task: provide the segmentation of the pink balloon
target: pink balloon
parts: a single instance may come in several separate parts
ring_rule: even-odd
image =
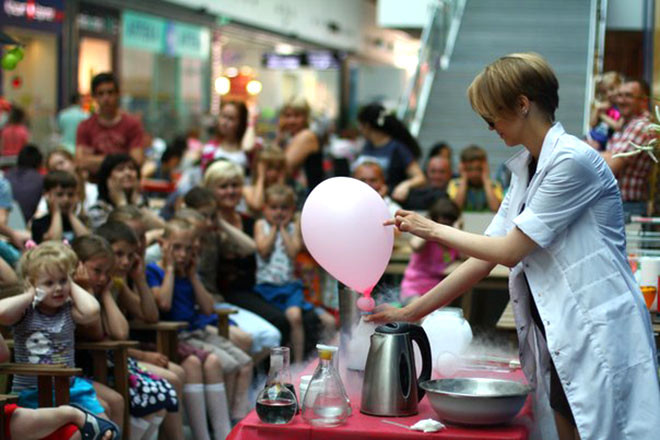
[[[309,195],[302,210],[301,221],[302,234],[306,247],[317,262],[340,282],[359,292],[365,292],[376,284],[384,272],[390,259],[393,247],[394,235],[393,226],[383,226],[383,222],[391,217],[389,210],[381,196],[368,185],[356,179],[344,177],[335,177],[321,182]]]

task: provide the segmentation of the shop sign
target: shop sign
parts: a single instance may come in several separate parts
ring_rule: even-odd
[[[297,69],[301,67],[308,67],[317,70],[339,69],[341,66],[341,61],[345,56],[344,52],[321,50],[309,51],[291,54],[269,53],[264,53],[262,57],[262,66],[271,69],[281,69],[286,70],[293,69]]]
[[[169,33],[167,42],[173,41],[172,45],[168,47],[168,52],[178,56],[183,56],[194,57],[204,59],[208,58],[210,45],[210,33],[207,29],[197,26],[180,23],[175,23],[167,29]]]
[[[205,59],[209,57],[210,39],[210,33],[208,29],[198,26],[173,21],[169,21],[159,17],[127,11],[122,15],[122,42],[123,46],[176,56],[194,57]]]
[[[122,44],[127,47],[135,48],[157,53],[162,52],[166,20],[153,16],[129,11],[125,11],[122,16]]]
[[[117,18],[113,17],[104,17],[97,15],[89,14],[80,12],[77,17],[77,23],[80,30],[89,31],[99,33],[105,33],[115,35],[117,34],[118,24]]]
[[[38,2],[34,0],[21,1],[13,0],[4,0],[3,5],[3,9],[6,15],[10,17],[24,18],[30,21],[47,22],[62,22],[64,14],[62,10],[57,8],[57,6],[61,6],[61,2],[54,2],[56,5],[51,5],[44,1]]]

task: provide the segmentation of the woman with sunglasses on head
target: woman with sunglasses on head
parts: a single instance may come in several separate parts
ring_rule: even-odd
[[[535,390],[535,418],[539,435],[544,439],[655,439],[660,429],[660,393],[655,345],[648,312],[627,261],[622,204],[616,180],[606,163],[595,150],[567,132],[553,117],[558,104],[558,81],[548,63],[537,54],[521,53],[503,57],[486,67],[474,80],[467,91],[471,105],[508,146],[523,145],[523,149],[506,163],[513,173],[511,186],[497,214],[483,236],[460,231],[431,221],[412,212],[400,211],[390,223],[402,230],[456,249],[472,257],[416,302],[402,309],[388,309],[371,316],[373,321],[415,321],[439,307],[446,305],[490,273],[497,263],[510,266],[509,288],[516,321],[522,367],[529,382]]]

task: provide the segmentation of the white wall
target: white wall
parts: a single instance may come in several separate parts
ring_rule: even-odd
[[[192,8],[204,8],[210,13],[225,16],[242,23],[253,25],[260,28],[294,36],[329,47],[347,50],[354,49],[360,45],[363,8],[364,0],[168,0],[173,3],[177,3]],[[334,32],[327,26],[331,23],[336,24],[339,29]]]
[[[437,0],[377,0],[377,22],[379,26],[384,27],[413,28],[423,28],[428,20],[430,8],[432,4],[437,2]]]
[[[608,0],[607,21],[607,28],[613,30],[643,30],[645,18],[644,15],[644,4],[647,0]]]

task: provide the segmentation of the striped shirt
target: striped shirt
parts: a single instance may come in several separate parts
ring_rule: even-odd
[[[624,167],[617,177],[623,202],[631,202],[648,201],[648,196],[650,183],[650,173],[653,166],[653,161],[647,153],[642,153],[637,155],[625,158],[626,162]],[[648,111],[633,118],[623,126],[621,130],[614,133],[607,145],[607,150],[613,154],[636,150],[629,144],[632,142],[638,145],[648,145],[650,141],[654,138],[654,134],[649,131],[650,120]]]
[[[21,320],[13,328],[14,342],[14,360],[18,363],[45,364],[63,364],[69,367],[74,367],[74,336],[75,324],[72,317],[72,303],[68,302],[60,308],[56,314],[48,315],[41,313],[37,307],[30,306]],[[14,375],[12,393],[16,394],[26,389],[37,387],[37,376]]]

